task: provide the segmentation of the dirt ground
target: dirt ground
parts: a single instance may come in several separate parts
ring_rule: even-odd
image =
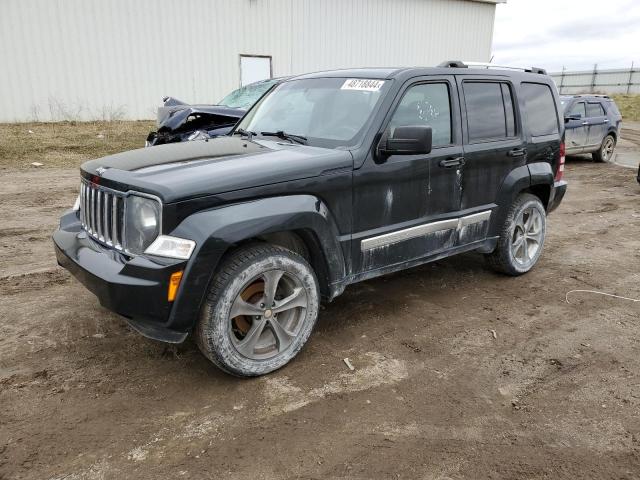
[[[0,167],[0,293],[0,479],[142,479],[171,478],[252,479],[292,478],[315,479],[640,479],[640,303],[584,293],[564,294],[573,289],[598,290],[640,299],[640,189],[632,169],[609,164],[593,164],[587,157],[568,160],[566,177],[570,185],[564,203],[549,218],[546,248],[538,267],[524,277],[510,278],[489,272],[479,254],[468,254],[353,286],[323,311],[308,345],[289,366],[266,377],[243,381],[223,374],[207,362],[190,340],[176,347],[148,340],[133,332],[119,317],[100,307],[94,297],[54,263],[50,235],[62,210],[71,206],[79,185],[75,168],[29,168],[22,164]],[[618,146],[621,152],[639,152],[640,146],[627,141]],[[347,356],[356,368],[351,373],[342,361]]]

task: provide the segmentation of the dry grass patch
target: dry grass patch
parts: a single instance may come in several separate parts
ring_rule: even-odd
[[[640,95],[636,94],[616,94],[611,96],[615,101],[622,115],[624,121],[640,121]]]
[[[119,152],[143,147],[148,132],[156,127],[154,121],[115,121],[113,122],[69,122],[0,124],[0,167],[16,167],[28,168],[32,162],[44,163],[43,167],[75,167],[87,160]]]

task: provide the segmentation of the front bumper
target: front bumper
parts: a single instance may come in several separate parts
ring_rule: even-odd
[[[550,212],[554,210],[558,207],[562,200],[566,192],[567,188],[567,182],[563,180],[559,181],[556,181],[552,187],[550,192],[549,203],[548,201],[547,211]]]
[[[129,257],[119,252],[102,246],[87,235],[81,228],[76,212],[69,212],[62,217],[60,227],[53,235],[53,239],[58,264],[66,269],[97,297],[101,305],[125,317],[130,325],[143,335],[158,340],[174,343],[182,342],[189,333],[188,329],[176,329],[172,327],[175,322],[174,302],[169,302],[167,298],[169,279],[172,273],[185,269],[186,261],[159,258]]]

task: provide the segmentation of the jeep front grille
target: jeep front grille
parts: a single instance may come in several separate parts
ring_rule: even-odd
[[[122,251],[124,243],[124,205],[126,194],[103,187],[87,181],[83,179],[81,183],[80,196],[80,218],[83,228],[91,237],[108,246]]]

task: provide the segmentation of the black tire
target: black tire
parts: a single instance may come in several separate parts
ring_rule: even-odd
[[[316,276],[312,268],[303,257],[285,248],[269,244],[254,244],[239,249],[227,257],[215,273],[195,331],[196,342],[203,354],[217,366],[226,372],[238,376],[259,376],[273,371],[287,364],[300,350],[309,338],[318,316],[320,295]],[[237,312],[248,307],[261,309],[263,315],[246,314],[230,317],[232,310]],[[265,306],[269,281],[274,284],[273,311]],[[286,308],[284,300],[297,296],[293,304],[305,304]],[[257,290],[253,295],[260,300],[247,299],[241,296]],[[268,280],[276,277],[280,271],[282,275],[275,280]],[[254,338],[256,342],[245,342]],[[266,345],[271,345],[269,352]],[[276,312],[279,307],[284,310]],[[285,314],[289,317],[282,320]]]
[[[509,209],[506,219],[499,232],[499,237],[496,249],[485,257],[489,265],[496,271],[513,276],[518,276],[528,272],[536,264],[542,253],[546,234],[546,212],[539,198],[531,194],[520,194],[513,203]],[[539,223],[539,237],[535,252],[531,251],[531,258],[525,261],[529,256],[529,248],[534,248],[534,237],[524,236],[525,225],[528,218],[533,223]],[[516,243],[520,237],[525,245]],[[527,212],[530,212],[528,217]]]
[[[616,144],[615,138],[609,134],[603,140],[598,150],[592,153],[592,157],[594,161],[602,163],[611,161],[611,160]]]

